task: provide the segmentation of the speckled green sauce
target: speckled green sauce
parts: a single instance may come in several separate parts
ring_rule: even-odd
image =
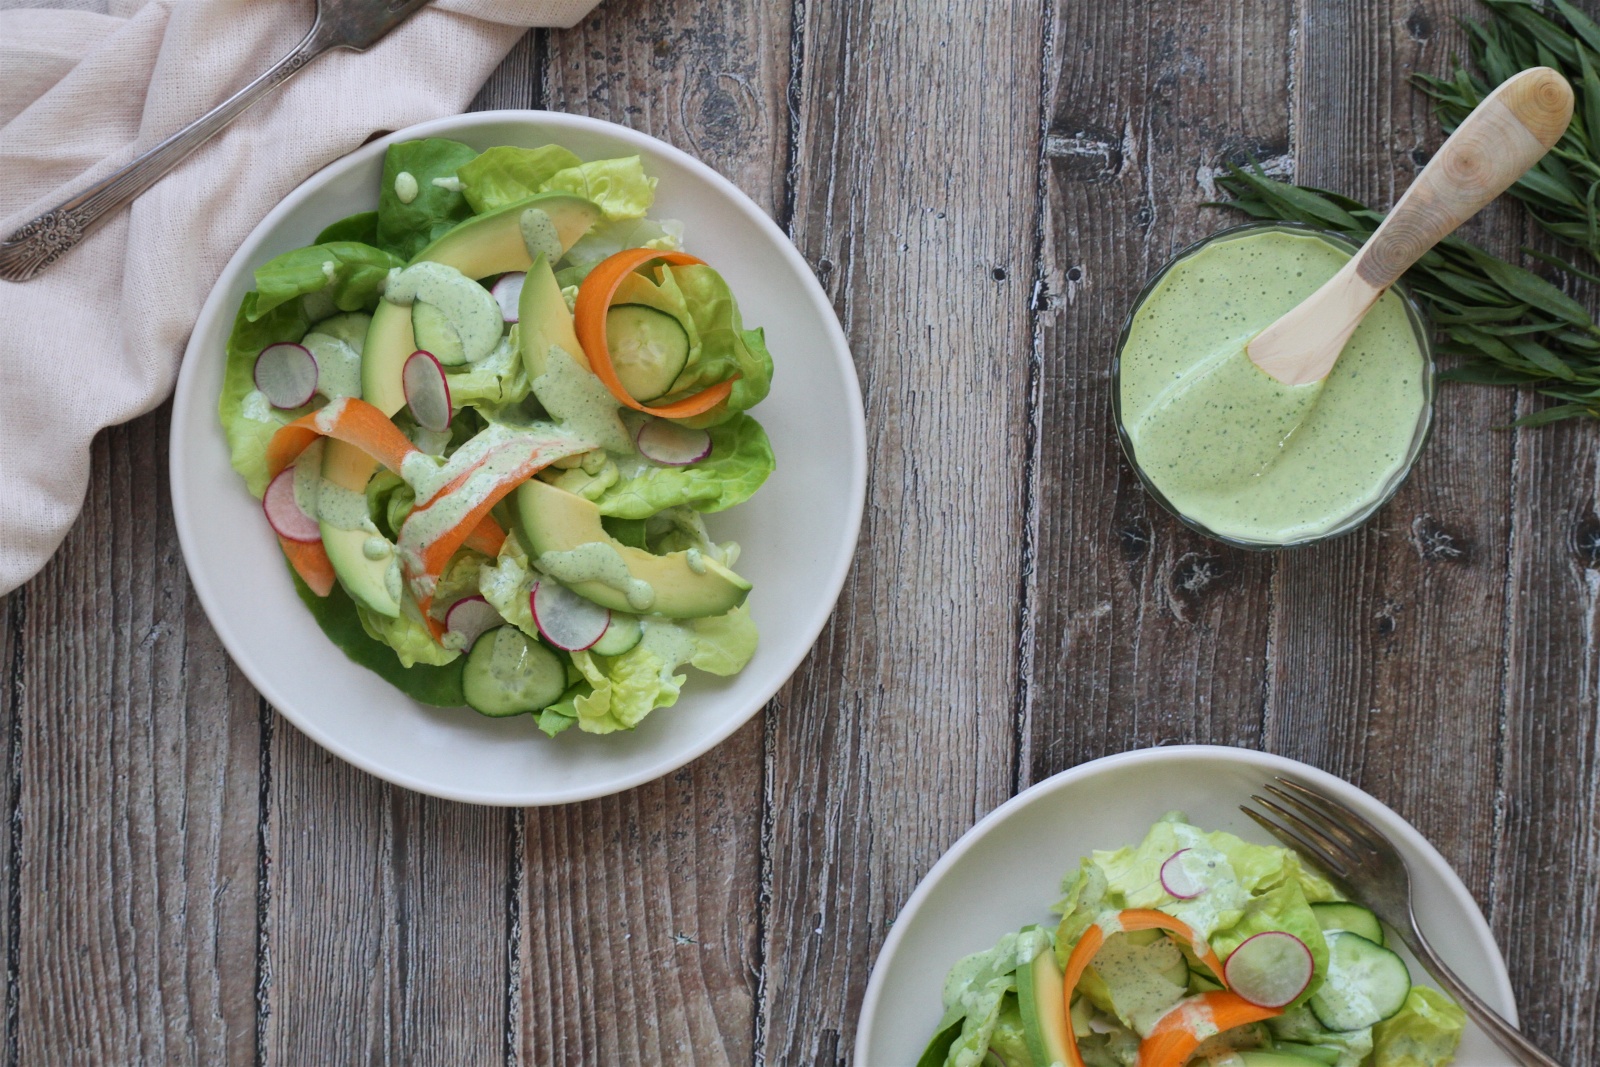
[[[1380,498],[1406,463],[1426,402],[1426,360],[1400,296],[1387,292],[1367,315],[1324,382],[1298,387],[1283,386],[1250,363],[1244,349],[1249,339],[1313,292],[1349,259],[1348,251],[1310,233],[1259,231],[1217,240],[1172,266],[1137,308],[1120,357],[1120,415],[1142,471],[1175,509],[1218,535],[1252,542],[1288,543],[1330,532]]]

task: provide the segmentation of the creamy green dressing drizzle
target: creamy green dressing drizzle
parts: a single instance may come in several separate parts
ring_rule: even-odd
[[[524,209],[519,218],[519,224],[524,243],[531,259],[536,260],[542,255],[552,264],[561,258],[564,251],[558,230],[548,213],[536,207]]]
[[[395,196],[404,204],[409,204],[414,201],[419,191],[419,187],[416,177],[409,172],[401,170],[394,179],[394,188]]]
[[[1173,265],[1136,309],[1120,358],[1120,409],[1123,425],[1143,473],[1180,513],[1220,535],[1281,544],[1328,532],[1380,498],[1404,466],[1426,402],[1423,355],[1402,299],[1392,292],[1382,297],[1356,331],[1330,375],[1321,383],[1291,388],[1275,381],[1250,363],[1244,347],[1252,337],[1330,278],[1350,258],[1347,251],[1311,234],[1271,229],[1216,240]]]
[[[458,176],[452,175],[451,176],[439,177],[431,179],[431,184],[436,187],[459,193],[463,191],[464,186]]]
[[[569,550],[541,553],[536,560],[538,568],[568,586],[593,581],[614,589],[625,597],[630,607],[639,612],[647,611],[653,606],[656,596],[654,588],[648,583],[633,577],[624,561],[612,545],[602,542],[589,542]]]
[[[325,442],[319,438],[305,449],[293,464],[293,486],[295,502],[301,511],[314,519],[319,516],[320,506],[321,469]]]
[[[361,355],[342,339],[314,331],[305,336],[300,343],[312,353],[318,364],[317,391],[329,399],[344,397],[359,397],[361,393]]]
[[[243,417],[259,422],[273,422],[278,421],[273,414],[274,410],[265,395],[258,390],[252,389],[242,398],[240,410]]]
[[[1147,1036],[1156,1021],[1185,996],[1187,988],[1168,981],[1161,971],[1183,962],[1182,954],[1173,942],[1163,936],[1147,946],[1134,944],[1126,934],[1108,938],[1095,957],[1092,966],[1111,991],[1112,1001],[1129,1026],[1142,1036]]]
[[[619,404],[595,374],[581,366],[560,346],[552,345],[547,353],[544,370],[529,382],[533,393],[549,414],[574,434],[594,442],[600,447],[621,455],[634,454],[632,441],[618,414]]]
[[[691,571],[697,574],[706,574],[707,568],[703,554],[698,548],[691,547],[686,550],[686,559],[687,565]]]
[[[404,307],[420,301],[436,307],[455,329],[461,340],[467,361],[481,360],[492,352],[502,339],[503,320],[498,303],[488,290],[453,267],[441,263],[422,261],[389,276],[383,298]]]

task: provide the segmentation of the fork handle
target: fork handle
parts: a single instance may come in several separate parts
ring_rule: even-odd
[[[313,59],[338,44],[334,31],[325,25],[319,11],[316,21],[296,47],[260,76],[201,117],[87,189],[29,221],[0,242],[0,279],[21,283],[40,273],[80,242],[109,216],[137,197],[259,99],[298,72]]]
[[[1402,936],[1403,940],[1416,958],[1502,1050],[1512,1056],[1521,1067],[1563,1067],[1558,1062],[1547,1055],[1504,1019],[1462,982],[1421,936]],[[1412,916],[1412,928],[1416,929],[1416,918]]]

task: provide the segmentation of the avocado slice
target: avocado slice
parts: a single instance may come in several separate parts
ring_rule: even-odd
[[[519,301],[519,337],[524,365],[531,380],[545,373],[547,356],[551,346],[561,347],[585,370],[592,369],[576,336],[573,317],[566,304],[548,258],[540,254],[527,271]]]
[[[1016,974],[1019,1003],[1028,1050],[1036,1064],[1071,1063],[1068,1050],[1068,1025],[1064,997],[1064,976],[1057,963],[1053,948],[1047,946],[1031,963],[1018,968]]]
[[[562,255],[600,218],[600,211],[591,201],[563,192],[536,195],[462,222],[418,253],[411,263],[430,261],[451,266],[469,278],[480,279],[495,274],[529,270],[534,260],[524,234],[523,213],[536,209],[547,218]],[[411,308],[380,300],[368,333],[362,361],[362,397],[390,416],[406,404],[401,379],[404,362],[416,348]]]
[[[337,577],[354,600],[381,615],[398,618],[400,586],[398,566],[393,547],[370,522],[355,528],[336,526],[324,519],[319,521],[323,544]],[[321,475],[325,483],[365,496],[366,487],[379,463],[356,446],[334,439],[326,439]],[[388,544],[388,551],[377,560],[367,557],[366,545],[374,537]]]
[[[691,568],[687,551],[657,555],[624,545],[605,532],[598,507],[593,502],[533,478],[516,489],[516,509],[530,556],[536,558],[546,553],[570,551],[586,544],[600,543],[612,548],[625,564],[632,579],[650,584],[656,597],[644,614],[678,618],[696,618],[722,615],[743,603],[751,587],[749,582],[709,558],[700,559],[701,570]],[[596,580],[567,583],[569,588],[593,602],[616,611],[639,613],[622,591]]]
[[[1272,1050],[1242,1050],[1235,1053],[1244,1067],[1326,1067],[1322,1062],[1299,1055],[1276,1049]]]

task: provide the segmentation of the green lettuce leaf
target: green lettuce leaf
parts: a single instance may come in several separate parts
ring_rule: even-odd
[[[665,251],[682,251],[683,225],[675,220],[657,220],[642,218],[609,222],[603,220],[595,225],[569,249],[563,260],[569,265],[557,273],[558,282],[564,287],[578,285],[594,266],[615,253],[632,248],[650,248]]]
[[[1373,1032],[1371,1028],[1349,1031],[1328,1031],[1303,1002],[1291,1007],[1283,1015],[1267,1020],[1266,1024],[1276,1043],[1291,1042],[1324,1050],[1335,1055],[1335,1067],[1361,1067],[1373,1050]]]
[[[475,213],[481,214],[543,191],[546,184],[559,172],[582,165],[581,159],[567,149],[554,145],[546,145],[535,148],[500,146],[490,148],[457,170],[456,175],[462,185],[462,193]]]
[[[328,638],[354,662],[373,671],[405,694],[425,704],[448,707],[462,706],[465,702],[462,686],[460,661],[439,667],[420,665],[407,668],[401,665],[392,649],[368,635],[357,612],[357,606],[337,583],[328,598],[321,598],[311,592],[291,569],[296,591]]]
[[[227,343],[225,371],[218,412],[229,445],[231,466],[244,478],[250,492],[259,499],[264,493],[269,479],[265,461],[267,443],[280,427],[310,408],[293,411],[274,410],[255,389],[253,374],[255,361],[262,348],[275,343],[301,341],[310,324],[299,301],[288,303],[261,314],[254,314],[256,293],[246,295]]]
[[[1414,985],[1399,1013],[1373,1028],[1375,1058],[1372,1067],[1441,1067],[1452,1062],[1461,1039],[1466,1017],[1462,1008],[1444,994],[1427,987]]]
[[[642,218],[653,203],[657,179],[646,175],[640,157],[636,156],[593,161],[566,168],[552,175],[540,188],[540,192],[570,192],[589,199],[599,207],[605,220],[612,221]]]
[[[531,611],[530,597],[533,584],[538,578],[515,531],[508,533],[494,566],[481,567],[479,579],[479,592],[509,623],[516,626],[531,638],[541,639]]]
[[[257,318],[296,298],[319,294],[329,313],[369,310],[375,307],[391,270],[405,265],[398,258],[378,248],[354,241],[336,241],[298,249],[278,256],[255,270],[256,297],[251,307],[251,316]]]
[[[643,466],[640,472],[609,487],[597,500],[602,515],[628,519],[643,519],[665,509],[685,505],[702,512],[717,512],[743,502],[756,492],[775,468],[774,455],[764,430],[755,419],[741,413],[726,422],[709,428],[713,448],[705,460],[685,467]]]
[[[1006,934],[993,949],[967,956],[953,966],[945,979],[942,996],[945,1012],[920,1063],[935,1063],[958,1067],[978,1064],[991,1046],[1008,997],[1014,1002],[1016,987],[1015,971],[1049,947],[1048,936],[1034,927],[1015,933]],[[952,1039],[950,1033],[958,1023],[961,1029]],[[935,1058],[941,1050],[943,1058]]]
[[[434,184],[434,179],[456,179],[459,170],[477,157],[477,151],[464,144],[446,139],[429,138],[393,144],[386,152],[380,193],[376,232],[379,247],[408,261],[426,246],[472,214],[472,208],[463,194],[454,188]],[[395,190],[395,178],[402,172],[411,174],[417,183],[417,196],[409,203],[402,203]]]
[[[530,385],[520,351],[517,325],[512,325],[508,333],[488,356],[478,362],[446,368],[452,403],[458,407],[470,404],[484,404],[496,407],[518,403],[529,394]]]
[[[320,232],[314,243],[323,244],[339,241],[352,241],[374,246],[378,246],[377,229],[378,212],[374,211],[368,211],[354,214],[329,225]]]
[[[363,629],[370,638],[388,646],[405,669],[420,664],[443,666],[454,662],[461,655],[458,650],[445,649],[436,643],[428,627],[404,609],[395,618],[380,615],[357,603],[356,612]]]

